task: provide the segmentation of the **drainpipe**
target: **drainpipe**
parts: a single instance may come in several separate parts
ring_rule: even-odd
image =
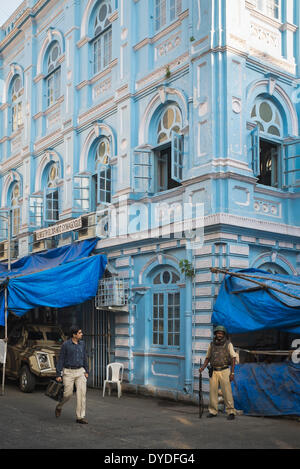
[[[193,282],[192,278],[186,275],[186,287],[185,310],[185,370],[184,391],[188,394],[192,394],[192,316],[193,286]],[[191,243],[190,240],[186,239],[186,246],[187,260],[191,265],[193,260],[192,255]]]

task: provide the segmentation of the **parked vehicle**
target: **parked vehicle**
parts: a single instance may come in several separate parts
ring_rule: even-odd
[[[61,329],[57,326],[29,324],[24,323],[14,325],[8,337],[7,357],[6,366],[6,376],[18,380],[21,391],[27,393],[33,392],[37,384],[47,383],[51,377],[55,377],[56,373],[56,365],[62,344],[66,339]]]

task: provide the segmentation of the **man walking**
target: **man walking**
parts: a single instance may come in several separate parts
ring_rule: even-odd
[[[87,424],[88,422],[85,417],[86,409],[86,393],[88,373],[88,365],[84,341],[82,341],[83,334],[81,329],[74,325],[70,330],[70,339],[63,343],[60,353],[59,359],[56,367],[57,375],[57,381],[59,382],[63,380],[64,386],[64,393],[63,400],[56,406],[55,413],[56,417],[60,417],[62,410],[62,406],[69,401],[73,394],[74,382],[76,386],[76,396],[77,400],[76,413],[76,423]]]
[[[198,370],[201,374],[210,362],[212,374],[210,372],[210,392],[209,411],[208,418],[216,417],[218,412],[218,389],[220,385],[224,400],[228,420],[233,420],[235,417],[234,403],[232,394],[231,383],[234,378],[234,371],[236,356],[232,343],[227,338],[227,332],[224,326],[218,325],[214,331],[214,340],[210,343],[203,366]]]

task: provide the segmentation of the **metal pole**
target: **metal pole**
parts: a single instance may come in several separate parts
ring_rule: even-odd
[[[5,349],[3,365],[2,384],[2,396],[4,395],[5,381],[6,360],[7,344],[7,287],[5,287],[5,328]]]
[[[12,270],[11,269],[11,211],[9,208],[7,217],[8,231],[8,271]]]
[[[199,372],[199,418],[202,418],[204,408],[203,397],[202,380],[202,374],[203,373]],[[200,369],[202,366],[202,361],[200,358]]]
[[[5,349],[3,365],[2,384],[2,395],[4,395],[5,385],[5,373],[6,369],[7,347],[8,338],[7,309],[7,286],[6,284],[4,293],[5,295],[5,340],[4,338],[5,344]],[[12,210],[8,209],[7,213],[7,217],[8,239],[8,273],[11,269],[11,211]]]

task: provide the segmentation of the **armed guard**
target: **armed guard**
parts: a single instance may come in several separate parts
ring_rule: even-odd
[[[203,365],[199,370],[200,374],[210,364],[209,368],[210,386],[210,396],[208,418],[216,417],[218,413],[218,390],[220,385],[224,401],[228,420],[233,420],[235,416],[234,402],[232,394],[231,383],[234,378],[234,370],[236,359],[236,354],[232,344],[228,338],[226,329],[224,326],[218,325],[214,330],[214,339],[209,345],[206,357]]]

